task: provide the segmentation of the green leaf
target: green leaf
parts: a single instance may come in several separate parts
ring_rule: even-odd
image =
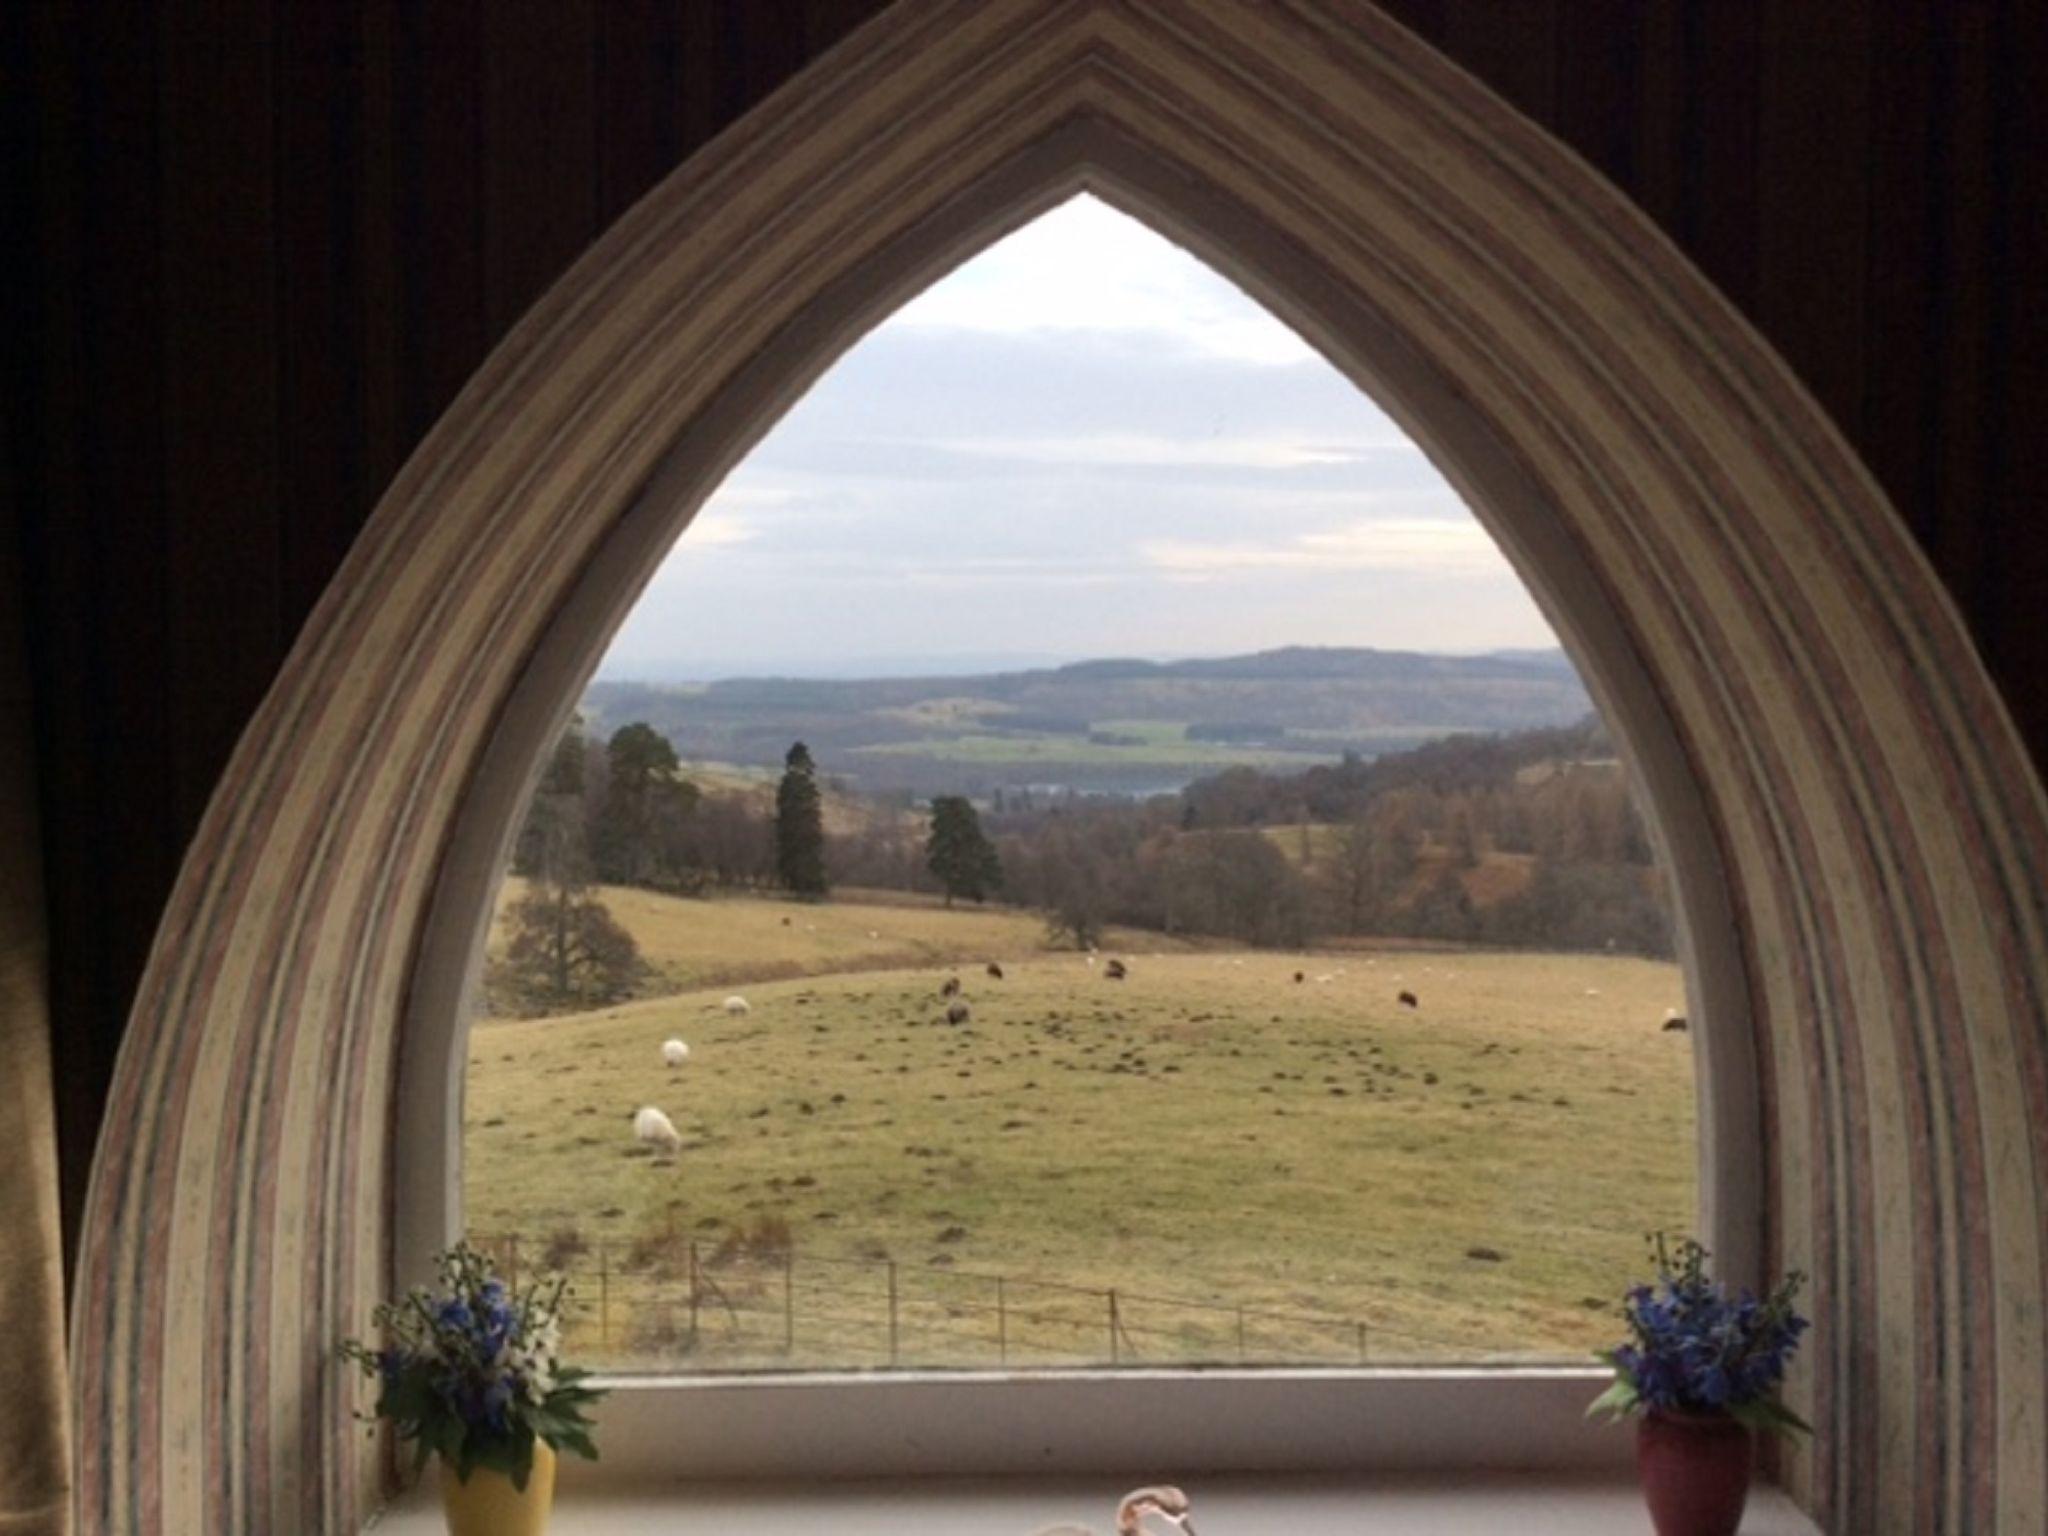
[[[1640,1395],[1634,1383],[1624,1378],[1618,1378],[1588,1406],[1586,1413],[1588,1417],[1604,1412],[1618,1417],[1625,1416],[1635,1411],[1640,1406]]]
[[[1770,1434],[1813,1433],[1811,1426],[1781,1402],[1771,1397],[1733,1405],[1729,1409],[1731,1416],[1756,1432]]]

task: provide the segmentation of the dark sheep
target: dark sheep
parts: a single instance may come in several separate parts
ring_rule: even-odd
[[[1688,1020],[1682,1016],[1674,1014],[1666,1018],[1662,1026],[1663,1031],[1686,1032],[1689,1027]]]
[[[941,985],[940,992],[941,997],[949,998],[957,996],[961,991],[961,983],[958,977],[950,977]]]
[[[989,962],[986,967],[986,973],[990,978],[998,980],[1004,979],[1004,973],[1000,965],[994,962]]]
[[[1419,999],[1415,993],[1408,991],[1403,991],[1398,994],[1398,1000],[1400,1004],[1412,1009],[1419,1008]]]
[[[1105,978],[1112,980],[1125,980],[1129,972],[1124,962],[1119,959],[1112,958],[1105,964]]]
[[[970,1016],[970,1010],[967,1004],[963,1002],[955,1002],[947,1009],[946,1018],[948,1024],[957,1026],[966,1023]]]
[[[1293,981],[1297,984],[1303,984],[1306,980],[1305,972],[1297,970],[1293,975]]]

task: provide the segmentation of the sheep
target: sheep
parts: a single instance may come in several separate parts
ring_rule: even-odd
[[[962,984],[957,976],[951,976],[943,983],[940,989],[940,996],[944,998],[953,998],[961,992]]]
[[[658,1107],[642,1106],[632,1117],[634,1136],[637,1141],[672,1155],[682,1147],[682,1138],[669,1118]]]
[[[723,1010],[727,1015],[735,1017],[745,1016],[751,1013],[750,1006],[745,998],[736,994],[727,997],[722,1004]]]
[[[946,1019],[948,1024],[957,1026],[966,1023],[970,1016],[969,1006],[964,1002],[955,1002],[947,1008]]]
[[[1334,981],[1334,975],[1329,973],[1317,974],[1314,979],[1316,984],[1321,985],[1328,985]]]
[[[1004,980],[1004,971],[998,963],[991,961],[985,967],[986,973],[991,979]]]
[[[1689,1021],[1675,1009],[1668,1009],[1662,1025],[1664,1031],[1686,1032],[1689,1027]]]
[[[1416,994],[1410,991],[1403,990],[1398,995],[1398,1002],[1402,1005],[1412,1009],[1419,1009],[1419,1000]]]
[[[687,1061],[690,1053],[688,1045],[683,1040],[671,1038],[662,1045],[662,1056],[666,1065],[671,1068],[680,1067]]]
[[[1293,982],[1300,985],[1306,981],[1306,974],[1302,971],[1298,970],[1293,973]]]
[[[1104,968],[1104,972],[1106,979],[1119,981],[1125,979],[1129,973],[1124,961],[1113,958],[1108,960]]]

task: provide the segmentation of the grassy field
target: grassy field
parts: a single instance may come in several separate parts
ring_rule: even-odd
[[[1030,954],[1045,949],[1045,926],[1041,917],[1015,909],[961,905],[948,910],[937,899],[896,892],[877,892],[812,904],[750,898],[680,899],[632,887],[603,886],[596,893],[633,936],[653,973],[648,992],[670,993],[762,980],[982,962],[994,958]],[[1175,951],[1187,947],[1163,936],[1112,928],[1106,941],[1116,946]],[[501,888],[491,950],[499,954],[506,937],[505,915],[524,890],[524,881],[509,877]]]
[[[1695,1209],[1691,1044],[1658,1025],[1683,992],[1675,966],[1626,958],[1351,950],[1338,957],[1177,951],[1119,936],[1132,974],[1115,983],[1079,954],[1046,952],[1028,916],[857,903],[679,902],[619,895],[617,911],[673,974],[802,973],[744,986],[751,1012],[734,1018],[719,1007],[729,982],[590,1014],[536,1021],[480,1021],[472,1036],[465,1133],[469,1229],[483,1237],[520,1233],[528,1265],[544,1250],[573,1271],[590,1322],[582,1346],[615,1357],[681,1348],[689,1244],[698,1247],[703,1363],[874,1364],[888,1360],[888,1287],[895,1286],[900,1363],[1092,1359],[1409,1359],[1501,1354],[1573,1357],[1612,1338],[1614,1298],[1639,1269],[1645,1230],[1690,1227]],[[627,1120],[640,1103],[663,1107],[686,1141],[672,1160],[633,1144]],[[958,974],[972,1017],[949,1026],[940,984]],[[673,1035],[691,1044],[686,1067],[664,1069],[659,1046]],[[1153,1298],[1215,1302],[1213,1313]]]

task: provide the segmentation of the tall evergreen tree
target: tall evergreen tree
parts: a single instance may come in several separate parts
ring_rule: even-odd
[[[604,786],[591,829],[591,853],[598,877],[605,882],[669,888],[677,883],[683,857],[686,822],[699,800],[697,788],[681,775],[679,759],[668,739],[645,722],[632,722],[614,733],[607,744]]]
[[[790,747],[776,795],[775,836],[777,877],[790,892],[805,897],[820,897],[827,892],[822,806],[815,765],[805,744],[799,740]]]
[[[958,895],[980,903],[1002,885],[1002,874],[998,854],[983,832],[978,814],[970,801],[962,796],[941,796],[933,799],[926,851],[927,865],[944,889],[948,907]]]

